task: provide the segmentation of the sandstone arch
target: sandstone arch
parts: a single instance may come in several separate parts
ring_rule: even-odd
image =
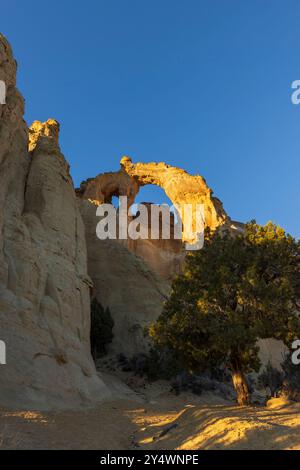
[[[81,183],[80,188],[77,192],[83,199],[87,199],[97,205],[111,202],[112,196],[127,196],[129,205],[132,205],[139,190],[138,182],[133,179],[125,171],[119,171],[117,172],[111,172],[100,174],[94,178],[91,178]]]
[[[193,208],[196,204],[203,204],[205,216],[205,225],[213,230],[229,221],[229,219],[224,209],[220,200],[212,195],[213,191],[208,186],[204,178],[199,175],[191,175],[182,169],[168,165],[164,162],[156,163],[133,163],[130,157],[124,155],[120,162],[121,167],[120,171],[100,174],[96,177],[88,180],[82,183],[78,192],[82,198],[87,199],[97,204],[111,201],[112,196],[127,196],[129,205],[133,204],[140,187],[150,184],[160,186],[165,192],[174,205],[193,204]]]

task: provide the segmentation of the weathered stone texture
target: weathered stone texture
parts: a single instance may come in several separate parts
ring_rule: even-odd
[[[86,247],[84,229],[67,163],[60,151],[58,143],[59,124],[53,120],[42,123],[36,121],[29,131],[23,119],[24,102],[16,87],[16,65],[9,45],[4,37],[0,35],[0,79],[5,81],[7,88],[6,104],[0,107],[0,276],[0,339],[7,343],[7,364],[0,367],[0,404],[6,406],[49,408],[53,407],[71,407],[99,400],[109,393],[97,374],[90,353],[89,337],[90,327],[90,291],[91,281],[87,273]]]

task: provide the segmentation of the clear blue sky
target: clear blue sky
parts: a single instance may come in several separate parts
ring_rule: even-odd
[[[11,42],[19,65],[18,86],[26,98],[26,120],[57,118],[61,124],[61,147],[70,164],[75,184],[100,172],[118,169],[120,157],[125,154],[132,156],[134,161],[163,161],[203,175],[233,219],[245,221],[255,217],[260,224],[271,219],[280,224],[295,236],[299,237],[300,163],[300,106],[291,105],[291,81],[300,79],[300,2],[291,0],[90,0],[81,1],[54,0],[50,2],[27,0],[0,0],[0,29]],[[149,188],[142,191],[141,199],[160,202],[161,191]]]

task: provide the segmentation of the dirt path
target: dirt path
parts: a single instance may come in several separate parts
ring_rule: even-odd
[[[55,412],[13,411],[0,410],[0,448],[37,449],[208,449],[300,449],[300,404],[288,404],[275,399],[270,407],[238,407],[212,394],[204,394],[199,397],[190,394],[172,395],[166,388],[159,384],[144,388],[144,400],[140,395],[133,399],[115,399],[94,409]]]
[[[130,420],[130,412],[138,407],[136,403],[124,400],[118,400],[103,404],[95,409],[55,412],[40,412],[32,411],[24,412],[0,410],[0,449],[10,448],[27,449],[126,449],[131,447],[132,436],[137,426]]]

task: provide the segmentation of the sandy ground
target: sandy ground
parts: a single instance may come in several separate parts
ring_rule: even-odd
[[[207,405],[186,405],[174,416],[160,415],[154,414],[144,421],[145,425],[139,430],[135,437],[142,449],[163,449],[167,450],[176,449],[221,449],[261,449],[300,449],[300,404],[294,404],[276,403],[276,408],[260,407],[243,408],[232,405],[211,405],[209,399]]]
[[[238,407],[213,394],[206,393],[198,397],[192,394],[183,394],[176,396],[169,392],[167,384],[159,383],[143,386],[139,394],[119,384],[112,378],[108,378],[115,389],[114,399],[94,409],[55,412],[17,411],[0,410],[0,449],[7,449],[142,449],[147,450],[168,449],[300,449],[300,404],[286,402],[276,399],[269,402],[268,407]]]

